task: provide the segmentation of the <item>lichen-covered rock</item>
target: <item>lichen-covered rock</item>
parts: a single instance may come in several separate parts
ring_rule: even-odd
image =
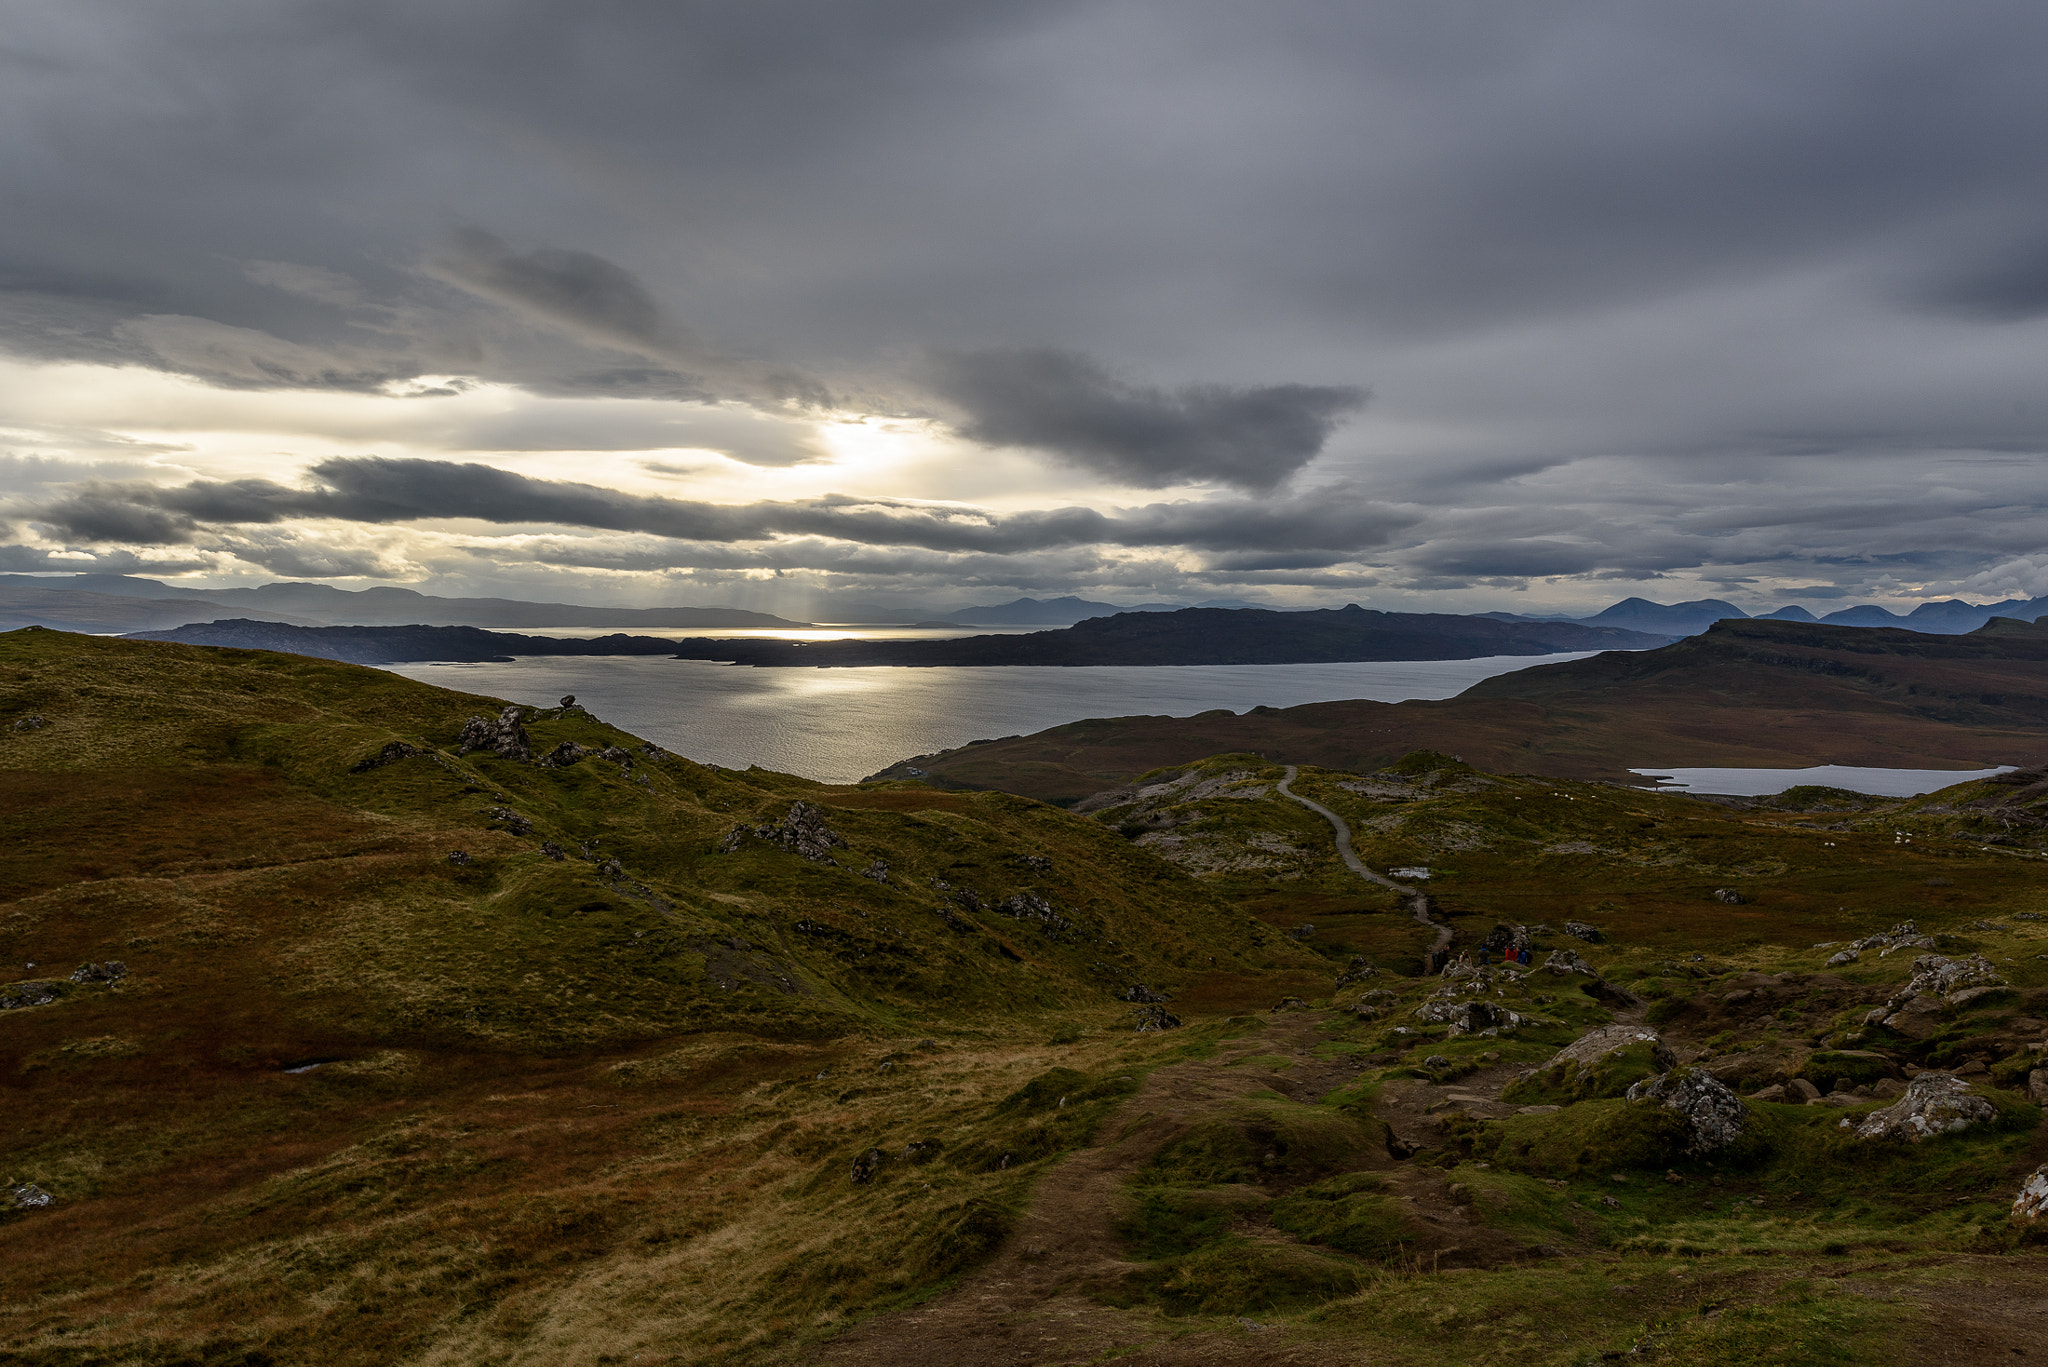
[[[9,1200],[12,1210],[34,1210],[51,1208],[55,1203],[55,1198],[48,1192],[32,1183],[13,1186],[9,1194]]]
[[[1837,952],[1826,961],[1826,967],[1834,967],[1843,966],[1854,963],[1860,958],[1860,952],[1855,947]]]
[[[1520,1074],[1503,1089],[1502,1100],[1513,1102],[1571,1102],[1619,1095],[1644,1076],[1670,1071],[1678,1062],[1655,1030],[1642,1026],[1616,1024],[1597,1028],[1558,1052],[1548,1063]]]
[[[1898,1102],[1869,1116],[1855,1131],[1858,1138],[1869,1140],[1899,1140],[1915,1143],[1944,1134],[1957,1132],[1993,1119],[1997,1113],[1990,1101],[1973,1093],[1965,1080],[1948,1073],[1926,1072],[1913,1079]]]
[[[1604,937],[1600,929],[1589,924],[1568,920],[1564,923],[1563,930],[1566,935],[1588,943],[1600,943]]]
[[[1679,1068],[1635,1084],[1626,1093],[1627,1101],[1644,1104],[1659,1102],[1687,1117],[1689,1138],[1685,1151],[1692,1156],[1701,1156],[1721,1150],[1742,1137],[1748,1112],[1736,1093],[1703,1068]]]
[[[0,1010],[11,1010],[43,1005],[56,1001],[62,993],[57,983],[48,981],[30,980],[0,985]]]
[[[1482,1000],[1451,1001],[1432,1000],[1417,1008],[1413,1014],[1427,1023],[1449,1025],[1449,1035],[1497,1035],[1504,1031],[1511,1031],[1526,1022],[1524,1017],[1502,1005]]]
[[[77,984],[111,984],[124,978],[128,971],[122,961],[107,961],[100,963],[89,962],[81,965],[70,977],[70,981]]]
[[[889,865],[883,860],[878,858],[860,872],[864,876],[885,885],[890,882]]]
[[[1720,903],[1731,905],[1740,905],[1745,904],[1747,899],[1736,889],[1724,888],[1715,889],[1712,895],[1714,900]]]
[[[1884,1006],[1872,1010],[1865,1018],[1867,1024],[1880,1024],[1912,1037],[1923,1037],[1934,1029],[1933,1016],[1947,1008],[1961,1005],[1986,994],[1982,989],[2005,988],[2008,984],[1991,963],[1979,954],[1953,960],[1938,955],[1926,954],[1914,959],[1912,978]]]
[[[458,741],[458,752],[464,754],[478,750],[488,750],[506,759],[524,763],[532,761],[531,742],[521,723],[525,710],[515,705],[504,709],[496,720],[473,715],[465,724]]]
[[[563,741],[536,761],[541,768],[565,768],[573,765],[591,752],[573,741]]]
[[[2014,1201],[2011,1214],[2015,1220],[2036,1221],[2048,1214],[2048,1164],[2043,1164],[2034,1171],[2022,1185]]]

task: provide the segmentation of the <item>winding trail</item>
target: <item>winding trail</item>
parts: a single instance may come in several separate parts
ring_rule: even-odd
[[[1355,851],[1351,829],[1343,818],[1333,810],[1293,791],[1291,784],[1298,774],[1297,765],[1285,765],[1285,775],[1276,786],[1284,796],[1322,816],[1334,829],[1338,854],[1351,871],[1362,878],[1408,897],[1411,913],[1419,923],[1437,932],[1430,951],[1431,956],[1447,952],[1453,938],[1452,928],[1429,915],[1429,900],[1425,893],[1387,877],[1366,865]]]

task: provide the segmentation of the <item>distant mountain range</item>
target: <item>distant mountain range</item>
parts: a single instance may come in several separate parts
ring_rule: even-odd
[[[1653,765],[1789,768],[1820,764],[1965,769],[2004,763],[2028,767],[2048,759],[2048,625],[1998,619],[1968,634],[1859,629],[1790,621],[1737,619],[1652,651],[1611,651],[1576,661],[1541,664],[1486,679],[1452,699],[1391,704],[1357,700],[1180,717],[1139,716],[1082,720],[1021,737],[976,742],[940,754],[910,757],[873,777],[916,779],[938,787],[996,789],[1059,803],[1073,802],[1157,769],[1239,751],[1282,762],[1368,773],[1416,749],[1441,750],[1490,771],[1640,783],[1628,770]]]
[[[391,587],[350,591],[316,583],[278,582],[251,588],[201,589],[135,576],[100,574],[64,576],[0,574],[0,630],[32,625],[87,632],[152,630],[215,619],[228,607],[236,618],[302,625],[455,625],[524,630],[606,627],[646,631],[807,627],[810,623],[728,607],[621,608],[497,598],[447,598]],[[1146,603],[1128,606],[1067,596],[968,606],[947,611],[840,601],[820,615],[835,623],[1059,627],[1127,613],[1172,613],[1186,610],[1184,604]],[[1794,604],[1760,616],[1764,619],[1866,627],[1897,627],[1937,634],[1970,632],[1995,616],[2029,621],[2048,613],[2048,597],[1977,605],[1954,599],[1923,603],[1905,615],[1862,604],[1819,617]],[[1487,612],[1477,616],[1504,623],[1567,623],[1668,637],[1696,634],[1716,621],[1751,617],[1728,601],[1706,599],[1667,605],[1631,597],[1589,616]],[[1293,613],[1328,609],[1276,609],[1230,598],[1193,604],[1198,609]]]
[[[125,627],[94,625],[109,608],[103,599],[190,603],[192,607],[167,607],[163,610],[187,623],[217,615],[221,606],[232,606],[263,620],[330,625],[460,624],[485,627],[635,627],[644,629],[785,628],[809,625],[766,614],[727,608],[616,608],[492,598],[442,598],[390,586],[350,592],[315,583],[277,582],[253,588],[196,589],[133,576],[82,574],[65,578],[0,574],[0,628],[41,625],[81,631],[121,630]],[[60,594],[85,593],[68,612]],[[9,596],[19,591],[33,591],[23,600]],[[122,609],[139,615],[141,607]]]
[[[1299,612],[1211,609],[1124,613],[1042,632],[932,640],[868,640],[802,641],[696,638],[673,641],[655,637],[615,635],[594,640],[498,633],[470,627],[298,626],[237,618],[134,634],[141,639],[272,650],[361,663],[500,660],[521,655],[660,655],[766,667],[1025,665],[1054,666],[1324,663],[1385,660],[1463,659],[1491,655],[1541,655],[1580,650],[1633,650],[1662,644],[1671,638],[1573,623],[1515,622],[1452,615],[1381,613],[1352,606],[1343,609]]]
[[[1770,613],[1755,615],[1757,620],[1775,620],[1859,627],[1893,627],[1933,634],[1960,634],[1974,631],[1995,617],[2032,621],[2048,612],[2048,596],[2025,600],[2013,599],[1979,606],[1955,599],[1924,602],[1907,614],[1897,614],[1876,605],[1861,605],[1818,616],[1798,605],[1788,605]],[[1504,613],[1483,614],[1503,621],[1569,621],[1679,636],[1698,634],[1719,620],[1751,620],[1753,615],[1723,600],[1703,599],[1668,606],[1633,596],[1589,617],[1532,616]]]

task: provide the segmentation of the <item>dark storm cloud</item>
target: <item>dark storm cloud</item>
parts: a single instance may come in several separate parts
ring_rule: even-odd
[[[732,505],[630,494],[587,484],[540,480],[478,464],[380,458],[336,458],[312,467],[313,485],[294,488],[267,480],[199,481],[168,488],[132,483],[91,484],[20,514],[66,536],[88,541],[159,545],[187,543],[220,529],[322,519],[378,524],[466,518],[501,525],[557,525],[709,543],[748,542],[786,536],[808,536],[946,552],[1016,554],[1078,546],[1181,547],[1220,551],[1307,546],[1357,548],[1379,544],[1414,516],[1346,491],[1321,490],[1291,499],[1155,504],[1110,514],[1079,507],[1004,514],[839,496],[812,500]]]
[[[929,383],[935,392],[967,413],[961,432],[988,445],[1029,447],[1140,488],[1213,481],[1253,490],[1269,490],[1317,457],[1340,419],[1364,404],[1361,388],[1288,384],[1252,387],[1200,384],[1170,389],[1135,385],[1117,378],[1098,362],[1076,353],[1043,349],[939,353],[931,359]]]

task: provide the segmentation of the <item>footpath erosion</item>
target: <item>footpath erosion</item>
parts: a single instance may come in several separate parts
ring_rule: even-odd
[[[1366,865],[1341,814],[1293,791],[1290,765],[1276,792],[1323,817],[1351,874],[1397,894],[1434,939],[1422,978],[1387,974],[1356,958],[1315,1005],[1290,997],[1263,1014],[1189,1023],[1212,1042],[1152,1071],[1094,1138],[1046,1172],[995,1258],[926,1304],[864,1322],[816,1349],[805,1360],[847,1364],[1128,1364],[1746,1362],[1986,1363],[2048,1355],[2048,1242],[2008,1208],[2048,1158],[2039,1110],[1990,1087],[1987,1067],[1925,1068],[1870,1050],[1781,1040],[1869,1014],[1903,1021],[1911,992],[1819,974],[1665,962],[1659,972],[1726,979],[1718,996],[1680,1004],[1625,963],[1612,982],[1581,955],[1587,929],[1498,925],[1452,962],[1453,933],[1424,894]],[[1926,1000],[2009,1001],[1975,968],[1927,971]],[[1526,948],[1533,962],[1503,965],[1500,951]]]

